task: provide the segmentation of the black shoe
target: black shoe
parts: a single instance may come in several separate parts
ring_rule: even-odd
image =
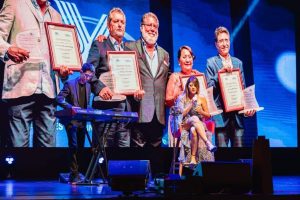
[[[81,179],[79,173],[77,173],[71,172],[69,175],[69,182],[72,183],[76,183],[81,181]]]

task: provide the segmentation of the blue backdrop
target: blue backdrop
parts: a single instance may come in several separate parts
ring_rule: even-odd
[[[296,68],[294,15],[282,7],[272,6],[265,1],[254,0],[249,2],[249,8],[238,26],[232,27],[229,1],[225,0],[212,1],[206,0],[192,0],[186,1],[172,0],[172,20],[168,22],[172,24],[172,30],[162,30],[160,27],[160,35],[167,34],[171,34],[173,38],[173,52],[169,52],[174,65],[172,68],[176,71],[180,70],[177,59],[177,51],[180,46],[185,45],[191,46],[197,58],[193,66],[200,71],[205,72],[206,58],[216,55],[214,43],[214,29],[219,26],[226,26],[233,34],[238,34],[245,20],[249,21],[251,46],[244,46],[251,49],[252,58],[254,82],[256,86],[256,92],[258,103],[266,109],[257,114],[257,133],[252,134],[264,135],[270,139],[271,146],[276,147],[297,147],[297,141],[296,86]],[[108,33],[106,26],[107,12],[113,7],[121,7],[124,11],[127,18],[127,22],[125,40],[135,40],[140,36],[139,25],[141,17],[144,13],[150,11],[150,4],[148,0],[141,0],[137,1],[129,0],[91,0],[87,1],[73,0],[62,1],[58,0],[51,0],[52,6],[56,8],[63,16],[64,23],[69,24],[75,24],[78,30],[83,60],[85,62],[91,43],[97,35],[102,34],[107,35]],[[57,130],[57,146],[62,147],[67,146],[66,134],[62,125],[58,123]],[[232,44],[231,54],[234,55],[233,48]],[[92,127],[88,126],[89,132]],[[163,141],[166,142],[166,136]]]

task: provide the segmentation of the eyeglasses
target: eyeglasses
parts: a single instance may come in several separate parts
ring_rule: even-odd
[[[91,78],[95,75],[93,74],[88,74],[84,73],[84,76],[87,78]]]
[[[148,28],[154,27],[152,28],[157,29],[158,29],[158,25],[156,24],[151,24],[153,23],[149,24],[141,24],[147,27]]]
[[[227,39],[220,39],[222,40],[219,40],[216,42],[220,44],[221,43],[229,43],[229,40]]]

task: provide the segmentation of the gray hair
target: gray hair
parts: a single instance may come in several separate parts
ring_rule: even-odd
[[[140,26],[142,26],[144,22],[144,19],[150,17],[154,18],[157,22],[159,28],[159,21],[157,17],[154,13],[150,12],[148,12],[144,14],[141,19],[141,23]]]
[[[109,11],[107,23],[108,24],[111,22],[112,18],[112,13],[117,12],[123,15],[126,23],[126,17],[122,9],[118,7],[115,7],[113,8]]]
[[[227,28],[226,27],[220,26],[221,27],[216,28],[214,33],[215,35],[215,42],[217,42],[218,35],[222,33],[224,33],[228,34],[228,35],[230,38],[230,34]]]

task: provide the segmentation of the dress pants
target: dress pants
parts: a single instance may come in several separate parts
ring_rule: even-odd
[[[8,110],[9,131],[8,132],[8,147],[29,147],[30,130],[31,124],[33,127],[33,147],[55,147],[56,139],[56,118],[54,114],[56,108],[54,104],[54,99],[49,98],[43,94],[34,94],[27,97],[19,97],[21,98],[7,100]]]

